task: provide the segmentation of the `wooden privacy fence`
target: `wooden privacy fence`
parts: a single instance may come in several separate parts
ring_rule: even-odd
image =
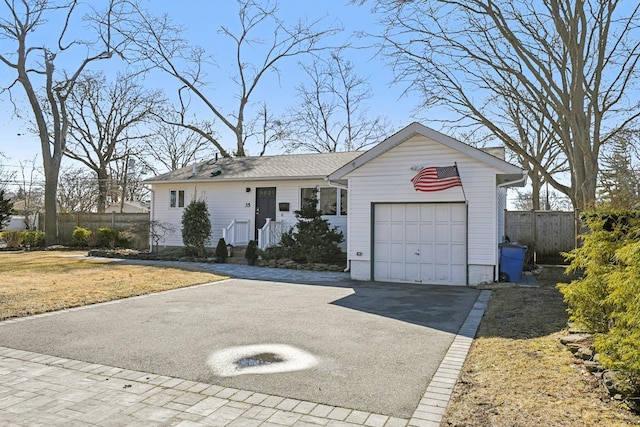
[[[527,245],[534,262],[540,264],[554,264],[565,263],[560,253],[570,251],[576,247],[576,220],[574,212],[544,211],[506,211],[505,218],[505,234],[513,242],[517,242]]]
[[[114,213],[101,214],[93,213],[58,213],[58,240],[61,245],[72,245],[72,235],[75,227],[82,227],[95,232],[100,228],[107,227],[117,231],[136,231],[132,234],[131,247],[138,249],[149,249],[149,229],[150,213]]]

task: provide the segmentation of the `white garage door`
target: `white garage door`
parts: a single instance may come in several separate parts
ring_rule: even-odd
[[[413,204],[374,204],[374,281],[385,281],[453,285],[466,285],[467,278],[466,245],[466,205],[462,203],[427,203]]]

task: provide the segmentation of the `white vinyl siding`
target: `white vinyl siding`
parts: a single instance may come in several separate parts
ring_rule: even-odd
[[[482,274],[491,277],[493,268],[497,263],[497,207],[496,176],[499,172],[489,165],[439,143],[418,135],[402,143],[368,162],[345,176],[349,183],[349,197],[348,256],[351,261],[352,277],[362,280],[370,280],[371,244],[371,211],[373,203],[461,202],[468,201],[468,264],[482,266]],[[422,166],[450,166],[457,163],[463,187],[456,187],[442,191],[427,193],[415,191],[410,180],[418,172],[411,167]]]
[[[300,195],[302,187],[326,186],[326,181],[318,180],[293,180],[291,181],[258,181],[244,182],[194,183],[189,187],[185,187],[185,198],[187,205],[193,198],[205,200],[208,208],[212,225],[212,236],[210,244],[213,247],[222,236],[222,229],[230,224],[232,220],[249,221],[251,230],[255,230],[255,208],[256,188],[265,187],[276,187],[276,221],[282,221],[288,225],[293,226],[296,222],[294,211],[299,208],[301,200]],[[183,209],[170,208],[170,191],[176,188],[175,184],[153,184],[152,220],[171,223],[175,226],[175,232],[170,236],[165,237],[165,242],[160,242],[160,246],[183,246],[181,234],[181,222]],[[338,227],[346,237],[347,216],[325,216],[331,225]],[[289,203],[289,211],[284,213],[278,210],[279,203]]]

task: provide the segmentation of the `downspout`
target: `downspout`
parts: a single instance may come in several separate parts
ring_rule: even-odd
[[[150,213],[150,228],[152,225],[154,220],[155,210],[155,192],[152,185],[149,190],[151,194]],[[152,254],[154,249],[153,244],[153,237],[150,229],[149,237],[150,251]]]
[[[343,189],[348,191],[348,185],[342,184],[335,181],[332,181],[327,178],[329,177],[325,178],[325,179],[331,187],[334,187],[339,189]],[[342,271],[346,272],[350,272],[350,260],[348,256],[347,259],[347,265],[345,269]],[[347,245],[347,255],[349,251],[349,248]],[[349,242],[346,244],[349,245]]]

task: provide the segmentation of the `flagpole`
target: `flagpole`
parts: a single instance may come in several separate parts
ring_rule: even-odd
[[[460,178],[461,185],[460,185],[462,190],[465,203],[467,203],[466,193],[465,192],[461,177],[460,176],[457,164],[458,163],[454,161],[454,165],[456,169],[456,173],[457,173],[459,178]]]

